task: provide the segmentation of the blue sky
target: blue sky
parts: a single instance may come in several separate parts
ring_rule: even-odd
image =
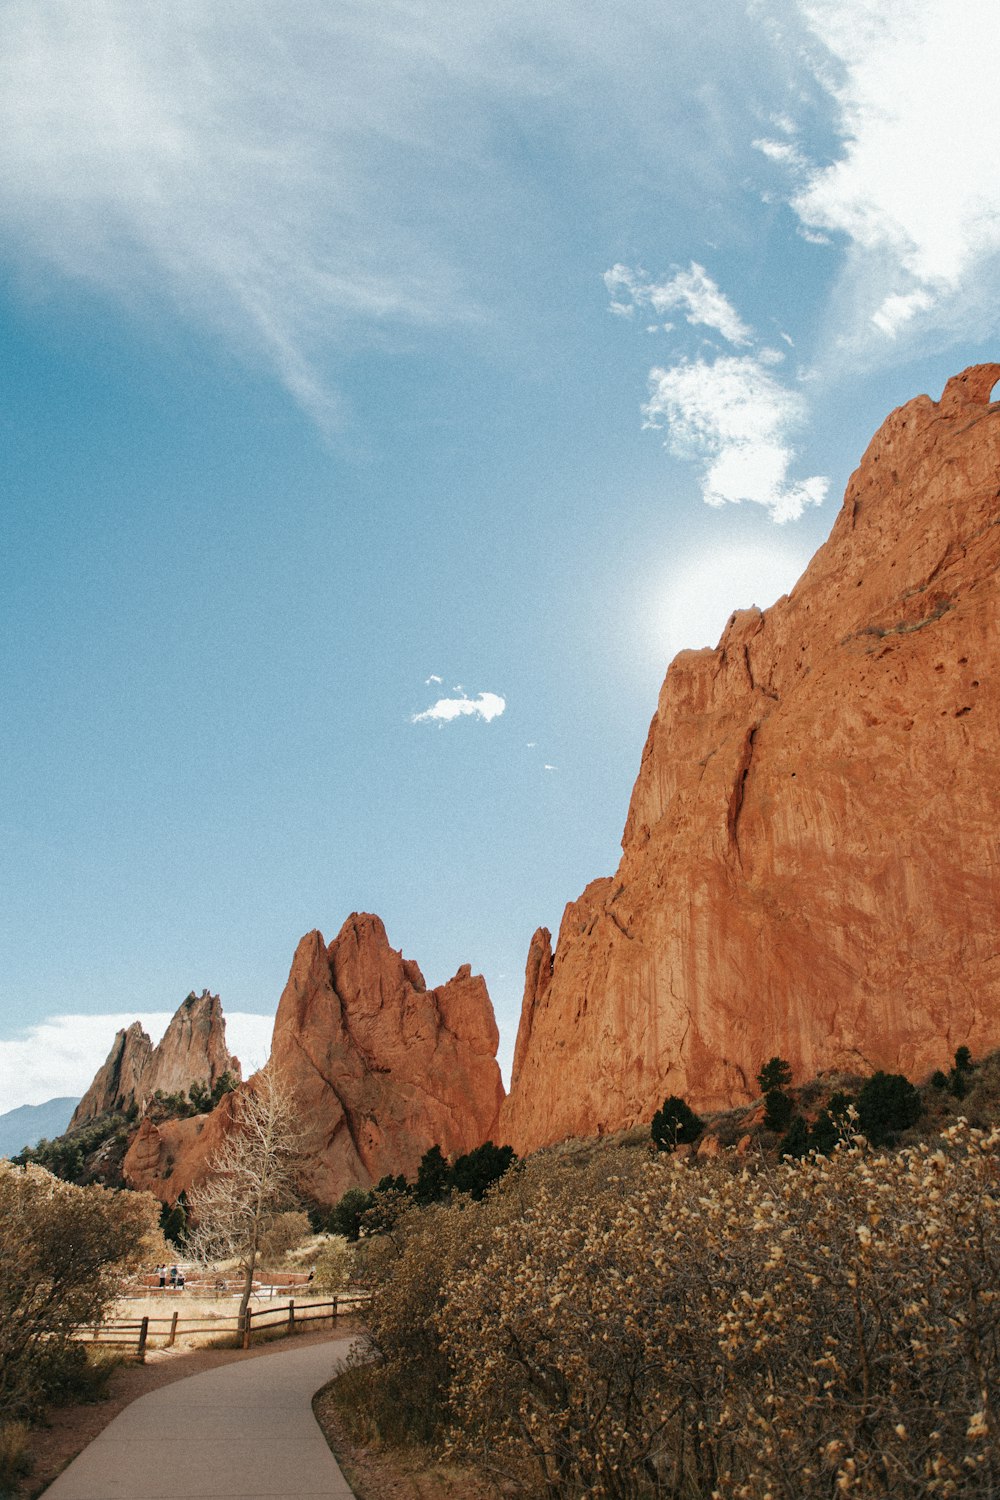
[[[522,0],[465,10],[433,1],[221,5],[139,0],[8,0],[0,72],[0,605],[3,611],[0,1110],[83,1089],[123,1017],[148,1016],[155,1031],[190,989],[220,992],[237,1044],[256,1062],[299,935],[317,925],[330,939],[352,909],[373,910],[434,985],[467,962],[486,975],[510,1058],[529,939],[595,876],[613,871],[638,758],[668,659],[682,645],[713,643],[729,610],[788,589],[833,522],[847,478],[886,412],[968,364],[996,357],[1000,260],[996,9],[991,0],[722,0],[705,7]]]

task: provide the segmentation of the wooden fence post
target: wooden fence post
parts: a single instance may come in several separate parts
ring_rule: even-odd
[[[331,1307],[332,1307],[331,1316],[331,1328],[334,1326],[338,1315],[338,1299],[336,1294],[333,1293]]]
[[[288,1308],[288,1334],[294,1333],[295,1327],[295,1306],[294,1299],[290,1297]]]
[[[178,1311],[175,1309],[172,1315],[171,1324],[166,1346],[170,1347],[174,1345],[178,1320]]]
[[[250,1344],[253,1309],[248,1306],[246,1311],[243,1332],[242,1345],[243,1349],[248,1349]]]
[[[144,1363],[148,1332],[149,1320],[148,1316],[144,1316],[141,1322],[138,1340],[138,1362]]]

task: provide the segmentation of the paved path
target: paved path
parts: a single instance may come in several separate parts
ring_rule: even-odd
[[[140,1397],[123,1410],[44,1492],[45,1500],[200,1500],[204,1497],[232,1497],[236,1500],[297,1500],[319,1496],[329,1500],[353,1500],[353,1496],[312,1414],[311,1397],[330,1379],[351,1346],[347,1338],[284,1350],[181,1379]]]

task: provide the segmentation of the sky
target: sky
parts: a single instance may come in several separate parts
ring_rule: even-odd
[[[125,1021],[141,1017],[155,1037],[190,990],[220,993],[236,1050],[258,1063],[299,936],[318,926],[329,942],[352,911],[377,911],[391,940],[436,986],[467,962],[487,978],[509,1067],[530,938],[594,877],[613,872],[642,746],[668,660],[684,646],[714,645],[732,608],[768,604],[791,586],[831,528],[849,475],[887,412],[970,364],[998,358],[1000,312],[999,21],[993,0],[713,0],[712,5],[553,0],[458,8],[440,1],[6,0],[0,85],[0,1110],[82,1091]]]

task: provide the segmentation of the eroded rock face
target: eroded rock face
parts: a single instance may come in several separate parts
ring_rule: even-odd
[[[149,1068],[153,1052],[152,1043],[139,1022],[134,1022],[127,1028],[117,1032],[109,1055],[76,1107],[68,1128],[73,1129],[103,1113],[113,1110],[125,1111],[138,1099],[143,1099],[142,1080]]]
[[[545,931],[533,939],[510,1096],[501,1113],[500,1136],[521,1152],[563,1137],[621,1128],[648,1119],[669,1092],[684,1096],[696,1108],[722,1108],[752,1098],[756,1069],[774,1053],[789,1058],[799,1079],[828,1067],[881,1068],[919,1077],[946,1063],[960,1043],[977,1053],[1000,1044],[1000,780],[995,773],[1000,749],[1000,404],[988,404],[1000,365],[975,367],[949,382],[939,403],[922,396],[891,414],[853,475],[833,531],[793,591],[764,613],[752,608],[733,615],[716,650],[684,651],[671,663],[644,749],[615,878],[596,882],[566,910],[553,959]]]
[[[498,1033],[485,982],[464,965],[447,984],[428,991],[418,965],[391,948],[379,917],[353,913],[330,945],[314,930],[299,942],[275,1021],[271,1058],[295,1092],[305,1133],[305,1191],[319,1202],[332,1204],[351,1186],[367,1187],[389,1173],[414,1177],[422,1154],[435,1143],[452,1159],[487,1140],[504,1094],[496,1057]]]
[[[127,1111],[134,1103],[141,1111],[158,1090],[168,1094],[188,1091],[195,1082],[211,1088],[226,1071],[240,1078],[240,1061],[229,1054],[225,1041],[225,1026],[220,999],[204,990],[200,998],[190,994],[179,1007],[159,1044],[155,1048],[138,1021],[117,1033],[111,1052],[78,1105],[69,1126],[70,1130],[109,1110]]]

